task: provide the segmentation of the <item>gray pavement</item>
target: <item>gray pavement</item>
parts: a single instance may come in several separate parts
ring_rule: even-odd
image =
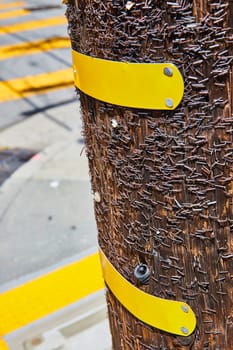
[[[47,317],[42,322],[38,321],[6,337],[6,339],[11,349],[18,350],[77,350],[81,349],[94,350],[110,350],[111,346],[111,342],[109,329],[106,317],[106,307],[104,294],[103,292],[99,292],[83,300],[65,309]],[[51,328],[51,324],[53,324],[53,328]]]
[[[70,67],[70,49],[63,49],[61,54],[61,50],[55,50],[51,53],[50,51],[41,53],[36,55],[23,56],[19,56],[16,61],[13,57],[12,59],[14,64],[10,64],[9,60],[1,62],[1,69],[4,73],[1,74],[5,80],[10,80],[12,79],[24,77],[26,72],[30,66],[33,68],[33,74],[40,74],[44,73],[46,66],[46,72],[53,72],[53,71]]]
[[[85,149],[81,135],[81,118],[78,112],[78,100],[68,105],[54,108],[49,111],[50,118],[46,115],[46,111],[4,130],[0,134],[0,147],[26,147],[37,150],[37,154],[31,160],[16,171],[0,188],[0,287],[2,291],[16,286],[72,261],[77,260],[79,256],[90,250],[95,250],[97,246],[97,233],[93,211],[93,200],[88,171],[88,165],[85,153]],[[14,334],[7,339],[11,349],[16,350],[26,349],[31,350],[53,350],[57,348],[65,350],[79,349],[84,347],[88,350],[109,350],[111,345],[110,334],[106,317],[106,309],[104,297],[99,299],[98,295],[90,297],[96,299],[97,309],[91,307],[89,298],[85,302],[85,312],[81,313],[79,303],[54,315],[48,319],[42,321],[46,324],[41,328],[36,324],[27,331],[22,330],[15,336]],[[31,343],[35,337],[42,337],[43,341],[39,347],[33,347]],[[64,336],[64,330],[72,330],[72,336]],[[24,349],[22,343],[26,344]]]
[[[0,293],[78,259],[84,254],[97,249],[97,233],[93,210],[93,197],[90,184],[87,161],[81,131],[81,119],[78,99],[73,87],[42,94],[34,95],[29,98],[0,103],[0,148],[22,148],[35,150],[36,156],[16,171],[0,188]],[[111,346],[110,335],[106,318],[106,307],[103,291],[100,295],[93,295],[82,301],[68,307],[7,337],[8,344],[11,350],[47,350],[64,349],[109,350]],[[71,63],[69,50],[63,49],[40,55],[26,56],[1,62],[1,80],[11,79],[69,67]],[[9,45],[58,35],[62,36],[66,35],[66,26],[55,27],[6,35],[0,37],[0,45]],[[44,11],[34,11],[30,16],[17,18],[17,23],[33,19],[62,15],[65,10],[64,6],[59,9]],[[26,6],[49,5],[47,0],[27,0]],[[1,25],[14,23],[15,19],[2,21]],[[37,346],[33,346],[34,338],[42,339]],[[55,0],[56,4],[60,5],[60,0]],[[14,1],[6,0],[5,3]]]
[[[18,148],[31,149],[38,153],[36,157],[16,171],[0,189],[0,284],[4,284],[38,270],[46,268],[97,244],[95,222],[93,214],[93,205],[87,165],[81,131],[81,121],[78,98],[73,87],[51,91],[45,94],[35,94],[29,97],[1,103],[1,89],[0,94],[0,148]],[[70,49],[64,48],[34,54],[8,58],[1,61],[1,68],[0,79],[6,82],[10,79],[21,78],[41,73],[54,72],[71,67],[71,58]],[[47,5],[52,5],[46,0],[26,0],[23,7],[36,9],[26,16],[12,17],[0,20],[2,26],[57,16],[64,17],[65,8],[59,0],[54,1],[55,8],[49,9]],[[61,25],[13,33],[0,36],[0,45],[10,45],[58,36],[63,37],[67,36],[66,25]],[[1,14],[10,12],[12,9],[1,10]],[[16,3],[11,0],[7,0],[3,3]]]
[[[4,184],[0,190],[1,243],[0,248],[0,280],[1,284],[52,265],[66,258],[79,253],[86,249],[97,245],[96,238],[96,228],[93,213],[92,199],[85,152],[82,152],[83,144],[79,142],[77,135],[70,133],[69,137],[61,139],[59,131],[57,142],[49,146],[22,167]],[[38,150],[38,142],[33,143],[30,138],[30,147]],[[15,139],[11,130],[11,138]],[[47,141],[40,138],[41,143]],[[30,119],[30,128],[33,123]],[[56,130],[58,125],[54,122]],[[16,126],[14,130],[18,134]],[[24,138],[22,131],[20,136]],[[26,129],[24,124],[24,133]]]

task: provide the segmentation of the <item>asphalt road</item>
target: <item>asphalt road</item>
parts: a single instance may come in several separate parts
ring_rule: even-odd
[[[70,50],[70,42],[67,33],[65,13],[65,6],[61,4],[60,0],[53,1],[52,4],[48,0],[8,1],[0,1],[0,19],[1,23],[0,32],[0,131],[33,116],[39,112],[43,112],[48,119],[51,118],[49,111],[53,107],[61,105],[65,105],[76,99],[73,86]],[[0,151],[0,185],[21,165],[27,161],[35,153],[30,149],[15,149],[5,150],[4,147]]]
[[[5,150],[0,150],[0,187],[8,177],[22,165],[28,161],[35,153],[33,150],[23,149],[3,149]]]
[[[88,297],[89,289],[81,297],[80,307],[77,291],[79,287],[82,294],[85,278],[91,287],[97,266],[77,272],[76,262],[97,248],[97,238],[87,160],[83,151],[83,140],[81,134],[81,121],[77,98],[74,88],[69,39],[67,35],[65,9],[60,0],[49,1],[45,0],[0,0],[0,181],[0,302],[1,316],[0,349],[75,349],[79,348],[92,349],[110,349],[111,340],[105,316],[106,312],[103,296],[97,304],[95,296],[84,305],[83,296]],[[1,186],[2,182],[18,167],[27,161],[36,152],[40,152],[21,168]],[[63,323],[66,331],[72,330],[68,337],[63,336]]]
[[[0,185],[17,168],[24,163],[35,153],[42,151],[46,160],[41,170],[37,164],[38,169],[27,178],[27,170],[19,172],[0,188],[0,285],[32,273],[36,273],[73,256],[96,244],[96,228],[93,216],[92,200],[85,152],[81,152],[83,146],[81,134],[81,121],[76,93],[74,87],[70,48],[70,41],[67,34],[67,22],[64,14],[66,7],[58,0],[54,1],[42,0],[21,1],[13,0],[0,0],[0,79]],[[9,194],[17,188],[16,195]]]
[[[48,111],[52,107],[69,103],[77,98],[74,91],[71,65],[70,44],[67,32],[67,27],[65,15],[65,6],[61,4],[61,0],[54,0],[51,6],[51,1],[45,0],[39,0],[11,1],[7,0],[5,1],[0,1],[0,19],[1,23],[0,32],[0,62],[1,66],[0,75],[0,130],[10,127],[10,126],[34,115],[38,112],[44,110]]]

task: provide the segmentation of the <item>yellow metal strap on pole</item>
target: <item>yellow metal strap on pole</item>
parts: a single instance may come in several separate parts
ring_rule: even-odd
[[[194,330],[196,326],[196,317],[189,305],[183,302],[164,299],[146,293],[133,285],[129,282],[114,268],[101,249],[100,250],[100,255],[103,274],[106,283],[112,292],[122,305],[137,318],[145,323],[150,325],[158,329],[174,334],[182,336],[189,336]]]
[[[139,63],[119,62],[92,57],[85,55],[73,50],[72,52],[75,84],[80,90],[90,96],[102,101],[117,105],[137,108],[161,110],[173,110],[180,104],[184,91],[184,84],[182,76],[177,67],[171,63]]]

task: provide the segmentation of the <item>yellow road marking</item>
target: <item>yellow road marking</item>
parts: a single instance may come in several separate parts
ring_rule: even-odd
[[[99,256],[97,252],[76,262],[36,279],[9,291],[5,292],[0,295],[0,337],[8,334],[14,331],[54,312],[91,294],[96,292],[104,288],[104,283],[102,277]]]
[[[10,25],[0,27],[0,35],[18,33],[16,32],[35,30],[33,29],[38,29],[51,26],[55,26],[67,24],[67,20],[66,20],[65,16],[56,16],[58,17],[54,17],[36,20],[28,21],[22,23],[18,23]]]
[[[0,13],[0,19],[7,19],[15,17],[24,16],[29,15],[31,12],[25,9],[17,9],[19,10],[4,12]]]
[[[58,37],[54,37],[49,39],[23,43],[12,45],[0,46],[0,60],[2,60],[24,55],[35,54],[39,52],[46,51],[54,49],[61,49],[70,47],[70,39],[68,38]]]
[[[5,9],[14,8],[22,6],[26,5],[25,4],[25,2],[23,1],[17,1],[19,2],[5,3],[0,4],[0,10]]]
[[[74,85],[73,76],[73,69],[69,68],[65,69],[48,73],[44,73],[37,75],[14,79],[0,82],[0,102],[4,102],[8,101],[27,97],[33,95],[41,93],[45,93],[49,91],[65,88]]]
[[[0,350],[9,350],[9,349],[6,342],[2,339],[0,339]]]

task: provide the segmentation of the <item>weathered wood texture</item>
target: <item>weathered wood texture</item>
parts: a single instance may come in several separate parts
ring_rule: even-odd
[[[118,107],[101,102],[80,93],[84,125],[84,131],[93,191],[100,194],[100,202],[95,202],[95,211],[99,234],[99,244],[112,263],[122,275],[132,283],[137,284],[134,275],[134,269],[138,262],[147,262],[151,272],[149,283],[140,287],[150,294],[174,300],[182,300],[190,304],[197,317],[197,328],[190,337],[178,337],[152,328],[137,320],[124,309],[108,290],[107,297],[114,350],[169,350],[173,349],[212,350],[233,350],[233,166],[232,63],[232,28],[233,2],[229,0],[180,0],[168,2],[160,0],[135,0],[130,10],[126,8],[127,0],[80,0],[76,2],[69,0],[67,10],[72,47],[79,52],[96,57],[120,61],[141,62],[156,62],[171,61],[179,67],[185,80],[185,94],[181,105],[173,112],[152,111]]]

